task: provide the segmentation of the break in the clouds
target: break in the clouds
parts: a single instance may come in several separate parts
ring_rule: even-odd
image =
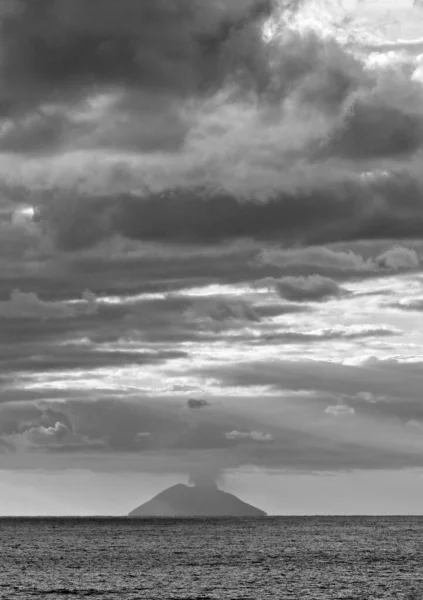
[[[0,469],[78,469],[182,474],[194,481],[219,480],[227,470],[250,466],[263,470],[324,471],[421,468],[423,409],[421,398],[423,337],[419,321],[423,304],[423,220],[421,159],[423,148],[421,10],[402,1],[389,18],[378,0],[342,8],[328,0],[281,2],[268,0],[11,0],[0,7]]]

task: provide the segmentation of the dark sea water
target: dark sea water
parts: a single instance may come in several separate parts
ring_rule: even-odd
[[[392,599],[423,600],[423,518],[322,517],[268,518],[234,519],[153,519],[141,520],[105,519],[0,519],[0,598],[6,600],[39,598],[56,599],[93,597],[124,600],[145,599],[314,599]]]

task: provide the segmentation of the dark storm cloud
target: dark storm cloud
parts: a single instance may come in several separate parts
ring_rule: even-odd
[[[123,235],[143,239],[162,239],[166,237],[197,243],[201,240],[220,241],[226,238],[249,236],[261,238],[283,236],[287,243],[316,243],[361,238],[417,237],[422,228],[423,222],[421,207],[421,182],[410,174],[398,173],[369,184],[354,177],[348,177],[346,181],[339,175],[325,182],[313,181],[313,187],[277,194],[267,202],[261,203],[242,201],[227,195],[217,195],[205,196],[199,193],[181,191],[169,196],[136,201],[122,201],[118,209],[118,216],[115,223]]]
[[[82,0],[10,0],[0,8],[0,25],[3,33],[0,43],[2,62],[0,70],[0,115],[4,125],[0,134],[0,149],[4,152],[45,155],[75,149],[105,149],[138,152],[174,151],[181,148],[192,124],[184,104],[191,99],[207,98],[229,84],[260,91],[270,80],[261,26],[274,9],[274,0],[182,0],[176,4],[170,0],[120,0],[94,0],[88,4]]]
[[[294,34],[285,38],[282,52],[278,44],[265,43],[261,29],[264,19],[272,14],[277,4],[271,0],[229,0],[225,2],[194,0],[147,2],[124,0],[118,4],[108,0],[94,0],[88,5],[80,0],[11,0],[2,12],[1,19],[5,34],[2,38],[3,67],[0,72],[4,87],[1,104],[5,117],[24,111],[31,111],[31,117],[22,122],[10,119],[4,138],[4,149],[23,150],[25,134],[28,139],[28,151],[38,146],[44,150],[64,143],[63,133],[67,131],[70,143],[79,135],[82,147],[91,145],[121,147],[149,150],[178,147],[188,130],[173,103],[176,98],[208,95],[220,90],[229,82],[257,91],[271,104],[284,98],[292,88],[299,88],[301,102],[318,104],[327,109],[337,107],[363,77],[361,65],[335,43],[324,42],[312,34],[304,38]],[[111,108],[113,118],[99,128],[93,123],[83,125],[57,109],[62,104],[82,109],[87,95],[102,92],[124,92]],[[155,123],[155,133],[144,124],[132,116],[142,115]],[[175,130],[166,134],[158,114]],[[284,2],[285,8],[294,8],[302,2]],[[43,104],[50,107],[46,113]]]
[[[376,157],[399,157],[408,155],[421,148],[423,137],[423,122],[421,104],[423,97],[423,90],[420,82],[410,82],[409,74],[402,75],[393,71],[382,76],[370,94],[354,96],[348,108],[348,112],[343,121],[334,130],[330,140],[325,146],[323,152],[327,152],[331,155],[336,155],[361,160]]]
[[[262,21],[272,11],[272,3],[234,0],[225,3],[185,0],[179,3],[126,0],[118,4],[97,0],[88,6],[80,0],[39,0],[32,2],[15,0],[4,14],[3,65],[3,105],[25,110],[44,102],[56,103],[81,98],[87,100],[88,90],[113,90],[114,101],[89,122],[75,120],[67,108],[63,114],[84,126],[71,126],[66,148],[123,148],[157,159],[155,165],[133,164],[123,156],[110,168],[98,156],[96,169],[84,164],[75,175],[68,164],[64,174],[46,163],[49,181],[41,186],[40,213],[43,230],[64,250],[87,248],[115,234],[131,239],[202,244],[243,237],[262,239],[283,238],[286,245],[320,243],[351,239],[400,238],[418,236],[422,226],[421,195],[422,183],[418,168],[409,162],[423,140],[422,85],[411,78],[411,69],[368,68],[335,40],[321,39],[317,34],[286,33],[277,40],[266,42],[261,34]],[[260,93],[227,94],[205,106],[176,105],[169,98],[210,97],[234,80],[244,89]],[[4,136],[17,136],[21,149],[20,131],[40,127],[49,147],[49,124],[44,132],[40,114],[6,127]],[[368,169],[379,169],[379,175],[359,177],[365,156]],[[55,130],[59,112],[57,107],[45,116]],[[175,132],[165,139],[162,123],[175,123]],[[75,142],[74,128],[88,132]],[[18,186],[35,187],[29,181],[25,184],[20,177]],[[74,111],[83,113],[83,104],[74,105]],[[173,152],[156,153],[160,146]]]
[[[69,88],[81,97],[94,85],[126,91],[101,116],[83,127],[94,131],[75,144],[71,133],[68,148],[124,148],[128,137],[128,148],[153,153],[160,147],[163,134],[160,123],[177,123],[175,133],[162,146],[175,151],[157,158],[159,167],[148,166],[146,176],[139,167],[122,161],[110,170],[105,164],[98,183],[89,167],[70,177],[70,194],[63,194],[63,173],[49,176],[50,200],[43,199],[42,221],[62,248],[73,250],[90,246],[116,233],[132,239],[202,243],[247,236],[261,239],[283,237],[286,244],[305,244],[349,239],[414,236],[421,230],[421,176],[406,163],[423,142],[422,85],[411,78],[411,69],[369,68],[336,40],[322,39],[316,34],[285,33],[280,39],[266,42],[261,34],[262,21],[272,11],[272,3],[235,0],[223,3],[188,0],[179,3],[126,0],[118,5],[98,0],[89,5],[78,0],[15,2],[19,10],[4,15],[4,94],[18,97],[13,106],[72,98]],[[204,107],[185,107],[191,115],[183,124],[174,105],[169,109],[167,99],[174,96],[212,95],[234,79],[245,89],[259,91],[259,102],[256,94],[230,94]],[[379,176],[358,177],[364,158],[380,170]],[[151,125],[151,130],[139,133],[147,145],[138,147],[133,132]],[[233,165],[233,180],[228,181],[228,161]],[[152,92],[163,94],[160,100],[150,97]],[[61,98],[54,98],[57,89]]]
[[[2,5],[1,16],[2,36],[1,43],[2,65],[0,76],[3,83],[0,104],[4,115],[33,107],[44,102],[68,102],[89,91],[127,87],[183,96],[220,88],[233,65],[225,57],[225,47],[231,44],[231,36],[243,33],[253,46],[260,43],[260,23],[272,11],[272,2],[268,0],[230,0],[226,2],[195,0],[181,0],[177,3],[167,0],[122,0],[118,3],[111,0],[92,0],[89,4],[82,0],[13,0]],[[254,65],[248,65],[248,57],[234,53],[240,67],[243,62],[248,71]]]
[[[44,214],[44,226],[51,232],[59,247],[65,250],[76,250],[92,246],[102,240],[117,233],[126,238],[145,241],[180,242],[193,244],[214,243],[245,237],[274,240],[283,238],[286,245],[317,245],[332,242],[362,239],[417,239],[423,226],[421,203],[422,179],[416,170],[400,170],[369,180],[356,174],[339,171],[338,173],[323,165],[320,174],[313,170],[303,181],[292,181],[293,189],[289,189],[289,178],[282,185],[284,190],[269,192],[267,200],[241,199],[234,194],[201,189],[181,189],[171,192],[143,197],[129,196],[63,198],[60,193]]]

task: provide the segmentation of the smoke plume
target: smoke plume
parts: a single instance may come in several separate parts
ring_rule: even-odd
[[[202,465],[191,470],[189,474],[189,485],[197,487],[214,487],[212,488],[224,487],[225,482],[223,469],[219,466],[215,465]]]

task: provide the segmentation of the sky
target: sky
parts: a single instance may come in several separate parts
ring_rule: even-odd
[[[272,514],[420,514],[423,509],[423,192],[423,4],[409,0],[285,0],[89,0],[3,0],[0,9],[0,515],[123,515],[172,483],[209,481]]]

